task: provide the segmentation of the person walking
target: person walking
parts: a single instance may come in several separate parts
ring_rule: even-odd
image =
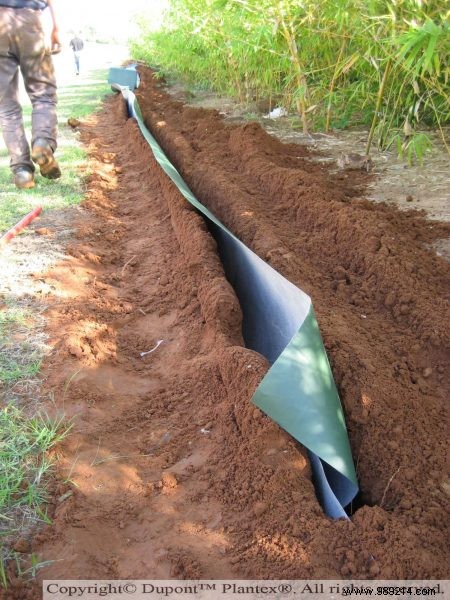
[[[0,0],[0,125],[6,146],[10,155],[10,165],[16,186],[22,189],[32,188],[35,184],[34,180],[35,162],[40,168],[41,175],[54,180],[62,175],[54,155],[57,145],[56,82],[51,54],[59,52],[61,48],[59,33],[54,11],[53,0]],[[31,151],[24,129],[21,106],[19,100],[19,68],[22,74],[26,91],[32,103],[32,128]],[[50,12],[52,24],[50,48],[46,47],[46,42],[41,19],[41,13],[47,6]]]
[[[76,75],[80,75],[80,54],[84,47],[84,44],[82,40],[79,36],[75,36],[70,42],[70,46],[72,49],[74,54],[74,58],[76,71]]]

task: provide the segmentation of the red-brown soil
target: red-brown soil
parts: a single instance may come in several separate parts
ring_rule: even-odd
[[[302,146],[280,144],[256,125],[228,126],[215,111],[187,108],[171,99],[144,69],[138,97],[147,123],[197,196],[249,247],[312,297],[344,409],[362,494],[361,504],[350,521],[333,522],[324,515],[315,495],[305,450],[249,402],[268,365],[263,357],[243,347],[240,306],[223,273],[214,242],[202,220],[157,166],[134,121],[127,120],[121,96],[108,100],[102,113],[82,126],[82,136],[96,165],[70,257],[45,277],[55,290],[49,321],[55,350],[45,367],[46,387],[53,392],[56,407],[74,420],[73,430],[59,448],[58,484],[50,511],[55,522],[33,536],[31,550],[44,561],[56,561],[40,572],[40,578],[81,579],[108,578],[448,578],[446,522],[449,488],[446,476],[446,378],[449,266],[425,245],[446,231],[443,225],[431,225],[417,213],[404,214],[363,200],[364,174],[330,175]],[[24,598],[27,590],[17,582],[9,597]],[[160,340],[164,340],[154,352],[140,357]]]

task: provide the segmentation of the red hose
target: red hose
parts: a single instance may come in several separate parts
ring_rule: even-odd
[[[5,233],[0,239],[0,247],[2,247],[10,241],[14,237],[23,229],[29,225],[42,211],[42,207],[38,206],[32,211],[23,218],[14,226]]]

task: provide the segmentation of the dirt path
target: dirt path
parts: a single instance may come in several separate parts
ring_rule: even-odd
[[[448,577],[444,520],[450,486],[445,479],[445,328],[449,320],[443,292],[448,290],[448,265],[424,247],[446,227],[429,228],[422,219],[359,199],[365,180],[351,183],[304,158],[305,149],[271,139],[256,125],[226,127],[215,112],[186,108],[166,96],[145,71],[139,97],[147,122],[197,195],[240,238],[281,273],[312,296],[345,411],[363,498],[351,522],[333,522],[324,516],[315,496],[305,450],[250,404],[250,398],[268,366],[263,357],[243,348],[238,301],[224,276],[214,243],[203,222],[157,167],[134,122],[127,120],[121,98],[110,99],[103,112],[83,125],[82,137],[96,163],[83,216],[69,258],[44,277],[54,291],[50,315],[53,353],[46,366],[47,386],[53,393],[56,407],[75,419],[73,432],[58,450],[61,457],[53,508],[54,524],[34,536],[31,548],[42,560],[56,561],[41,571],[40,578],[340,578],[441,578]],[[10,598],[25,598],[26,590],[18,581]]]

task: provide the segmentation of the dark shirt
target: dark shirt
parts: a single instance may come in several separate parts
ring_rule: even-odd
[[[30,8],[36,10],[44,10],[47,6],[47,0],[0,0],[0,6],[14,8]]]
[[[74,52],[78,52],[82,50],[84,46],[84,44],[82,40],[80,38],[76,37],[70,41],[70,45]]]

